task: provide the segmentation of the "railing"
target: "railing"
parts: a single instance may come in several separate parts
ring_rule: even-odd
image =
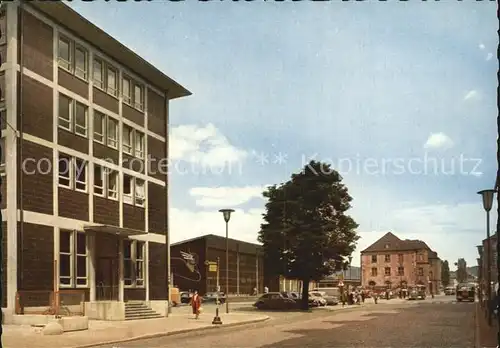
[[[16,314],[36,314],[49,315],[72,316],[80,316],[84,315],[85,290],[60,290],[55,292],[53,291],[39,290],[29,291],[21,290],[16,293],[16,306],[15,310]]]

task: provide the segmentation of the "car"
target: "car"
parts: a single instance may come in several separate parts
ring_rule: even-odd
[[[456,291],[454,287],[450,286],[448,288],[447,286],[444,290],[445,295],[449,296],[454,295],[456,295]]]
[[[314,299],[312,300],[316,301],[318,306],[326,306],[327,304],[327,302],[325,298],[323,298],[319,292],[309,292],[309,299]]]
[[[182,291],[181,293],[180,291],[180,300],[182,304],[186,304],[190,303],[191,297],[191,296],[190,292],[186,291]]]
[[[202,298],[203,302],[206,303],[217,303],[217,299],[219,302],[219,304],[224,304],[226,301],[226,297],[224,292],[207,292]]]
[[[291,296],[289,297],[287,293],[277,292],[271,292],[263,295],[252,305],[259,310],[282,310],[298,308],[299,304],[296,300],[292,299]]]
[[[408,300],[425,300],[426,298],[425,286],[418,286],[410,288],[408,298]]]
[[[475,300],[475,286],[474,284],[466,283],[461,283],[457,285],[456,290],[456,299],[458,302],[467,301],[474,302]]]
[[[315,297],[324,300],[324,305],[337,305],[339,302],[338,297],[330,295],[323,291],[314,291],[310,293],[310,294]]]

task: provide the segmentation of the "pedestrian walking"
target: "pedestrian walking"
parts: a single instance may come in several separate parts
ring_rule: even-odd
[[[266,295],[269,291],[269,289],[266,285],[264,288],[264,292]]]
[[[193,295],[191,298],[191,303],[192,311],[195,316],[195,319],[198,319],[201,312],[201,298],[198,293],[199,292],[195,290]]]

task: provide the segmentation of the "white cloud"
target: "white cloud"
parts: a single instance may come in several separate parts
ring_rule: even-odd
[[[197,205],[203,207],[231,207],[238,206],[247,202],[253,198],[263,198],[262,194],[265,189],[265,186],[248,186],[244,187],[197,187],[191,188],[189,192],[191,196],[195,197]]]
[[[491,53],[488,53],[486,57],[486,61],[488,61],[492,59],[493,57],[493,53],[489,52]]]
[[[480,45],[479,43],[479,48],[480,50],[484,50],[485,49],[485,45],[481,43]]]
[[[475,98],[479,97],[479,93],[475,90],[469,90],[465,95],[463,99],[464,101],[467,100],[475,99]]]
[[[432,133],[428,138],[425,144],[424,143],[424,148],[432,149],[443,148],[449,148],[453,146],[453,142],[450,137],[445,134],[441,132],[437,133]]]
[[[232,163],[241,161],[248,155],[245,151],[234,146],[229,141],[213,124],[210,123],[203,127],[196,125],[183,125],[175,127],[171,130],[169,154],[171,159],[184,161],[210,167],[217,167],[226,165]]]
[[[170,211],[170,231],[172,244],[186,239],[193,238],[208,234],[212,234],[225,236],[225,223],[221,214],[217,210],[196,212],[194,211],[172,208]],[[246,211],[238,209],[232,214],[229,224],[229,237],[236,239],[253,243],[257,243],[257,236],[261,223],[263,210],[259,209],[251,209]]]

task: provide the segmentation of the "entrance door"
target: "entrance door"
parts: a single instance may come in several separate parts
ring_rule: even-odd
[[[118,301],[119,297],[119,273],[118,260],[114,258],[101,257],[97,259],[96,276],[96,288],[97,292],[96,297],[97,300],[112,301]]]

